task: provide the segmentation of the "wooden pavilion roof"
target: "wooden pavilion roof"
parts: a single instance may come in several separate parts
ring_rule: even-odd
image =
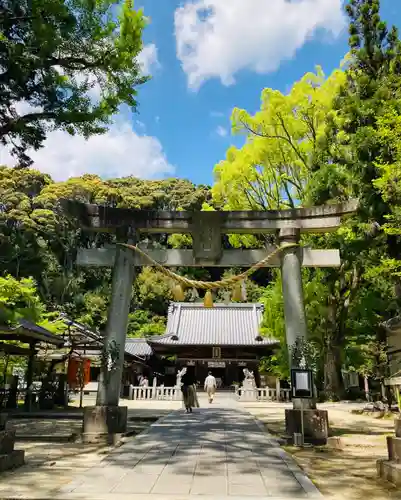
[[[53,346],[60,347],[64,344],[64,339],[60,336],[55,335],[41,326],[29,321],[20,319],[16,326],[11,327],[7,325],[0,325],[0,341],[8,341],[12,340],[27,344],[38,343],[38,342]]]
[[[67,330],[63,334],[64,343],[61,348],[53,349],[44,349],[39,352],[39,357],[43,359],[52,360],[61,360],[66,357],[79,358],[100,358],[102,351],[104,339],[102,334],[91,329],[87,326],[71,319],[66,316],[62,316],[62,319],[67,326]],[[126,347],[125,354],[126,360],[137,362],[141,364],[146,364],[145,359],[133,352],[130,352]]]
[[[14,344],[4,343],[6,342],[0,342],[0,354],[4,353],[8,355],[27,356],[29,356],[35,352],[30,349],[31,348],[22,347],[18,345]]]

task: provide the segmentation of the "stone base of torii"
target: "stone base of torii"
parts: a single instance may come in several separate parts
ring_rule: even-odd
[[[340,267],[339,250],[312,250],[299,247],[283,248],[291,244],[299,244],[302,233],[325,233],[337,230],[341,223],[341,218],[353,214],[358,207],[355,201],[345,204],[288,210],[260,212],[251,211],[225,212],[156,212],[141,210],[122,209],[64,201],[63,206],[70,215],[78,219],[81,228],[94,232],[115,232],[118,242],[140,243],[141,234],[169,233],[191,234],[193,239],[193,250],[147,250],[147,254],[164,266],[205,266],[210,267],[249,266],[257,262],[264,250],[222,250],[222,234],[256,234],[273,233],[277,235],[279,244],[283,249],[279,259],[271,265],[281,267],[287,345],[290,350],[299,338],[307,340],[307,330],[302,284],[301,269],[303,265],[310,267]],[[118,434],[126,431],[126,407],[119,407],[119,401],[125,341],[135,267],[149,264],[129,249],[119,246],[112,248],[87,248],[78,250],[77,264],[83,266],[113,266],[112,294],[105,334],[105,345],[112,343],[118,347],[117,361],[113,370],[105,375],[107,383],[100,381],[97,408],[85,409],[84,435]],[[288,436],[301,431],[301,404],[303,409],[305,440],[320,443],[327,439],[328,429],[327,411],[317,410],[314,400],[293,400],[293,410],[286,410],[286,425]]]

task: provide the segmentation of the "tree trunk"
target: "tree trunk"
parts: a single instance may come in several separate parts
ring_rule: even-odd
[[[333,273],[331,284],[331,292],[328,299],[328,311],[326,327],[326,340],[325,338],[326,349],[324,373],[326,398],[333,400],[340,400],[344,395],[344,385],[342,375],[343,357],[342,355],[346,339],[346,331],[350,305],[359,286],[360,280],[360,271],[354,264],[351,275],[347,280],[346,270],[344,264],[338,269],[337,276]],[[336,281],[340,287],[336,292]]]
[[[364,379],[364,387],[365,395],[366,399],[368,402],[371,401],[369,385],[369,380],[367,376],[365,376]]]
[[[337,310],[336,297],[332,295],[329,298],[327,324],[325,343],[324,370],[324,391],[327,399],[335,401],[341,399],[344,392],[343,382],[341,372],[342,364],[341,345],[337,323]]]
[[[337,401],[340,400],[344,393],[344,386],[341,372],[342,362],[341,349],[332,342],[326,346],[326,349],[324,371],[324,390],[327,400]]]

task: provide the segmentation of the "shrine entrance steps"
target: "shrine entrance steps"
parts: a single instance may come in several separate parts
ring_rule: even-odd
[[[192,414],[187,414],[182,410],[175,411],[155,423],[145,432],[108,455],[100,464],[77,475],[74,480],[56,493],[56,499],[140,500],[205,500],[279,498],[297,498],[322,497],[317,489],[292,460],[264,431],[251,415],[234,407],[222,408],[221,403],[204,408],[194,409]]]

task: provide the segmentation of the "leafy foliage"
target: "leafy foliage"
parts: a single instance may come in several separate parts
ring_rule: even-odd
[[[129,315],[128,329],[127,333],[129,337],[139,337],[141,338],[156,335],[160,335],[165,333],[166,325],[166,321],[165,316],[157,316],[152,314],[152,312],[144,309],[137,309]]]
[[[0,80],[0,142],[14,146],[12,152],[23,166],[32,163],[27,153],[28,148],[38,149],[42,146],[49,129],[61,129],[72,135],[81,134],[85,137],[104,132],[111,116],[116,113],[122,103],[135,110],[137,105],[136,96],[136,87],[148,78],[141,76],[137,56],[142,48],[142,31],[146,23],[141,10],[134,10],[132,0],[67,0],[3,0],[0,18],[0,57],[3,65]]]
[[[165,210],[185,209],[194,210],[200,209],[211,196],[207,186],[194,186],[191,182],[181,179],[168,179],[161,181],[144,181],[131,177],[105,181],[94,175],[86,175],[55,184],[50,177],[35,170],[0,167],[0,192],[2,201],[0,207],[0,275],[5,277],[9,274],[16,278],[32,278],[37,287],[40,299],[50,311],[61,311],[92,328],[103,330],[106,324],[111,285],[111,269],[77,269],[74,264],[77,246],[87,246],[88,236],[79,230],[67,220],[59,205],[59,199],[72,199],[87,203],[98,203],[109,206]],[[145,268],[140,272],[133,291],[135,303],[129,325],[129,334],[135,336],[161,333],[170,298],[170,284],[160,273],[150,268]],[[94,243],[99,246],[112,239],[99,235]],[[192,275],[200,277],[206,276],[203,270],[192,270]],[[168,242],[163,236],[157,244],[163,246]]]
[[[38,296],[34,281],[28,278],[18,280],[9,275],[0,279],[0,323],[4,325],[15,326],[20,319],[27,319],[36,322],[43,318],[44,311],[44,307]]]
[[[286,208],[293,208],[301,203],[304,197],[305,185],[314,166],[317,150],[324,134],[326,116],[332,110],[332,100],[346,77],[341,70],[337,70],[327,79],[319,66],[314,73],[308,73],[300,81],[295,83],[289,93],[285,95],[278,91],[269,88],[262,90],[261,101],[261,109],[253,117],[244,110],[234,109],[232,116],[233,132],[246,133],[246,143],[240,150],[232,146],[227,152],[226,159],[215,167],[216,182],[212,189],[214,201],[226,209],[236,210],[240,209],[267,210]]]

